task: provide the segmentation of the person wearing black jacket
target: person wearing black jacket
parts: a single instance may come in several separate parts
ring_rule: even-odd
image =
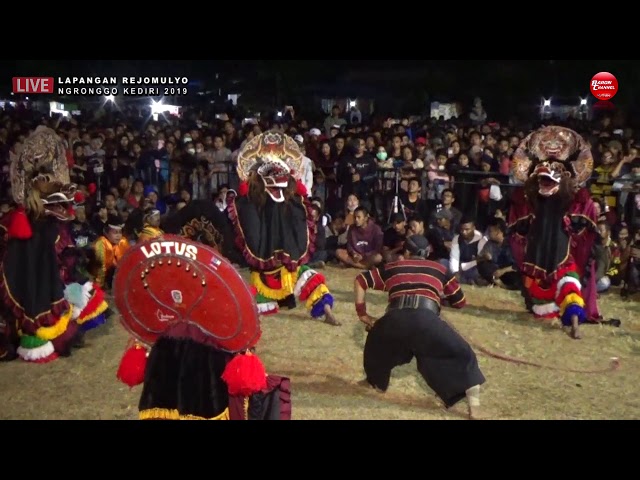
[[[354,194],[360,199],[368,201],[376,178],[376,164],[375,159],[366,151],[365,142],[362,138],[355,138],[349,143],[350,152],[341,159],[338,168],[338,176],[343,186],[342,196],[345,198],[350,194]]]
[[[315,244],[315,250],[310,260],[309,265],[312,268],[323,268],[328,257],[328,254],[326,250],[326,235],[325,228],[322,224],[321,211],[318,205],[312,204],[310,208],[315,222],[316,233]]]

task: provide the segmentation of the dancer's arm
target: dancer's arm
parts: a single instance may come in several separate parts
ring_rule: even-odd
[[[375,321],[373,318],[368,315],[366,308],[366,290],[370,288],[377,290],[382,290],[386,287],[380,271],[377,267],[361,273],[355,278],[354,285],[355,302],[356,312],[360,321],[371,327]]]

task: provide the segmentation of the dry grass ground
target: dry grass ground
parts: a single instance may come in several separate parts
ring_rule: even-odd
[[[538,323],[524,311],[519,294],[498,289],[466,287],[468,306],[460,311],[446,310],[447,319],[465,336],[484,347],[509,355],[550,365],[589,370],[606,367],[611,357],[619,357],[622,365],[618,372],[599,374],[575,374],[514,364],[478,354],[481,367],[487,379],[482,398],[487,414],[496,419],[640,419],[640,385],[637,381],[640,370],[640,299],[623,303],[616,292],[602,297],[600,306],[606,317],[622,319],[622,327],[588,326],[583,328],[584,339],[575,342],[557,327]],[[450,411],[444,410],[418,374],[414,362],[394,370],[389,391],[384,395],[355,386],[362,377],[362,352],[366,333],[354,314],[352,287],[354,271],[327,268],[325,272],[337,302],[335,311],[343,326],[333,327],[309,319],[303,307],[264,319],[259,354],[270,372],[288,376],[292,379],[294,419],[463,419],[465,406],[460,404]],[[88,334],[88,347],[75,352],[73,356],[43,366],[17,361],[0,365],[0,419],[136,419],[140,387],[130,389],[116,381],[115,373],[128,338],[123,328],[113,318],[109,325]],[[370,314],[378,316],[384,312],[386,296],[377,292],[369,295]]]

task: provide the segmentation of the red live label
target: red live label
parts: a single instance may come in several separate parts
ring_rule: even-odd
[[[41,94],[45,93],[50,94],[54,92],[54,77],[13,77],[13,93],[22,93]]]

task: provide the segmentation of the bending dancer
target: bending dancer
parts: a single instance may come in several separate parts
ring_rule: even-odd
[[[429,243],[424,236],[415,235],[407,238],[403,259],[364,272],[357,276],[354,283],[356,311],[360,320],[367,325],[368,334],[364,350],[364,366],[366,377],[362,384],[372,386],[382,393],[388,389],[392,368],[408,363],[416,356],[418,371],[448,409],[467,397],[470,419],[478,419],[480,403],[480,387],[486,380],[479,368],[476,356],[469,344],[451,327],[440,316],[441,297],[445,298],[451,307],[462,308],[466,302],[463,291],[455,278],[439,263],[426,259],[430,249]],[[376,321],[367,314],[365,295],[367,288],[389,292],[389,302],[386,314]]]

